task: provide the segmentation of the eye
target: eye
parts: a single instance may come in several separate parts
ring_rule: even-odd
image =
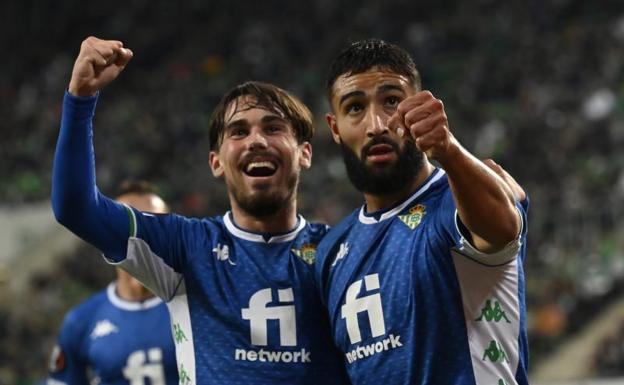
[[[385,99],[385,105],[388,107],[392,108],[396,108],[401,101],[401,100],[399,97],[395,96],[390,96]]]
[[[354,102],[347,105],[345,109],[347,114],[352,115],[354,115],[364,110],[364,106],[363,104],[358,102]]]
[[[282,131],[284,129],[280,126],[274,125],[270,126],[268,126],[266,130],[270,133],[277,133]]]
[[[242,137],[246,136],[247,132],[248,131],[244,128],[234,128],[229,131],[228,136],[236,138],[238,137]]]

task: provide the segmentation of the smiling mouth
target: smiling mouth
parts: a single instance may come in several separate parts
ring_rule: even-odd
[[[270,161],[253,161],[247,164],[244,168],[244,173],[249,176],[254,177],[267,177],[271,176],[275,173],[277,169],[277,165]]]

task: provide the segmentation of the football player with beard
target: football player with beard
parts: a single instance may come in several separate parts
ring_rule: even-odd
[[[452,134],[442,101],[421,88],[420,76],[410,55],[398,46],[373,39],[353,43],[337,56],[330,67],[327,88],[331,111],[326,117],[334,139],[341,147],[350,180],[364,195],[365,204],[330,231],[319,246],[317,254],[317,277],[324,302],[328,308],[334,341],[344,355],[352,384],[527,384],[528,359],[523,264],[526,247],[526,216],[528,202],[522,190],[499,166],[482,162],[469,153]]]

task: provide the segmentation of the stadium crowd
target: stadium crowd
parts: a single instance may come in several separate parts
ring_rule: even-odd
[[[374,36],[396,42],[409,49],[417,61],[426,88],[433,90],[445,103],[453,131],[477,156],[495,158],[527,189],[531,199],[529,238],[526,272],[533,360],[546,355],[556,343],[585,324],[593,312],[579,310],[589,305],[597,310],[621,291],[624,264],[624,164],[624,102],[624,15],[618,2],[532,1],[507,4],[488,0],[429,3],[425,9],[406,1],[315,1],[306,3],[269,1],[251,6],[238,2],[187,2],[184,8],[169,2],[127,2],[123,12],[113,15],[105,3],[72,1],[50,4],[31,1],[3,3],[4,13],[22,21],[20,28],[2,27],[0,39],[15,60],[4,61],[0,87],[2,124],[0,200],[11,205],[49,198],[51,163],[58,128],[63,91],[80,41],[89,34],[122,40],[136,55],[110,94],[104,89],[94,126],[99,185],[110,189],[123,179],[136,176],[155,182],[176,212],[196,216],[222,214],[227,203],[223,184],[214,182],[208,170],[206,127],[212,109],[225,89],[245,79],[268,80],[292,91],[308,104],[317,117],[313,169],[303,174],[299,207],[308,218],[334,223],[361,202],[349,183],[324,121],[324,73],[329,59],[346,40]],[[45,359],[64,310],[107,282],[90,267],[95,261],[77,262],[86,252],[81,249],[57,269],[31,283],[36,305],[18,312],[5,301],[0,306],[0,384],[32,381],[45,371]],[[605,364],[596,369],[609,374],[624,374],[624,366]]]

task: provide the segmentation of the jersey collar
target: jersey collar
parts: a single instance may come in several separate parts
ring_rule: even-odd
[[[107,296],[110,302],[116,307],[124,310],[131,311],[137,311],[150,309],[159,305],[162,303],[162,299],[158,297],[154,297],[143,301],[129,301],[121,298],[117,295],[116,290],[116,284],[117,283],[113,282],[108,285],[107,290]]]
[[[386,211],[381,210],[370,214],[366,214],[365,209],[366,205],[362,206],[359,213],[359,221],[364,224],[375,224],[395,216],[427,191],[428,191],[431,186],[445,175],[445,171],[437,167],[421,187],[414,193],[404,201],[397,206]]]
[[[269,234],[255,233],[246,231],[238,227],[233,221],[231,211],[227,211],[223,218],[226,229],[233,235],[239,238],[249,241],[263,243],[280,243],[293,240],[306,225],[306,220],[300,215],[298,215],[298,222],[295,228],[288,233],[273,235]]]

